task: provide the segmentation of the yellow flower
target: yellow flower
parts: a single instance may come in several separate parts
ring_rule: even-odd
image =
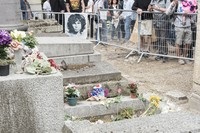
[[[157,96],[151,96],[150,98],[150,102],[157,107],[159,106],[159,101],[160,103],[161,98]]]

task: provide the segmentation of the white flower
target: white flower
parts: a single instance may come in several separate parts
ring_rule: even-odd
[[[13,39],[19,41],[20,43],[25,36],[26,38],[26,33],[23,31],[19,31],[15,30],[10,32],[12,33],[10,34],[12,38]]]

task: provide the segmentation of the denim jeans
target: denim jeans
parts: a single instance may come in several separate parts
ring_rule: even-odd
[[[132,16],[127,16],[125,20],[125,28],[124,26],[125,30],[125,39],[127,42],[130,38],[132,29],[134,25],[135,21],[136,20],[132,20],[131,17]]]
[[[99,37],[100,41],[105,42],[107,42],[107,35],[108,33],[106,20],[100,20],[101,24],[102,22],[102,27],[99,28],[99,36],[100,38]],[[98,41],[98,29],[96,29],[96,38]]]
[[[114,38],[115,32],[117,32],[117,36],[119,40],[120,38],[120,25],[118,24],[119,25],[115,28],[114,24],[112,24],[111,38],[112,40]]]

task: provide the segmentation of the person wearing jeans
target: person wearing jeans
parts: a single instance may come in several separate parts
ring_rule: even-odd
[[[124,22],[125,36],[125,42],[126,42],[130,39],[131,31],[131,25],[133,18],[132,19],[133,12],[129,11],[123,11],[122,16],[124,18]],[[131,10],[132,8],[132,6],[134,2],[134,0],[124,0],[123,6],[123,10]]]

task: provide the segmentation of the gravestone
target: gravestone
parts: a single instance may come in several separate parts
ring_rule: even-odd
[[[28,27],[28,26],[21,21],[20,3],[20,0],[1,0],[0,7],[0,29],[4,29],[10,31],[15,29],[20,30],[26,31]]]
[[[193,85],[192,94],[190,99],[189,101],[191,110],[192,109],[196,109],[194,110],[200,111],[200,105],[199,107],[200,103],[200,68],[199,70],[200,66],[200,59],[199,61],[200,53],[200,45],[198,44],[200,41],[200,36],[197,36],[196,43],[197,43],[195,47],[195,61],[194,65],[193,80]],[[200,29],[200,23],[199,18],[200,20],[200,14],[198,14],[197,29],[197,33],[199,33]],[[199,13],[200,9],[198,9],[198,11]],[[199,7],[199,2],[198,5]]]

